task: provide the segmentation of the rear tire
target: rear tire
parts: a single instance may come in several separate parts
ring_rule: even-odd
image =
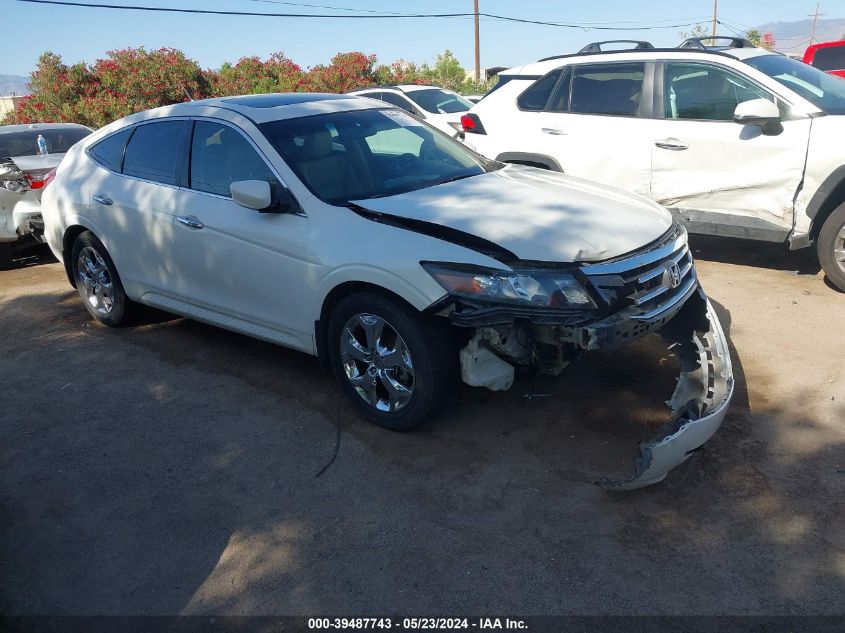
[[[366,418],[378,426],[397,431],[406,431],[421,425],[433,416],[448,400],[457,378],[457,358],[448,324],[436,318],[424,315],[398,300],[372,292],[358,292],[343,298],[334,309],[328,329],[329,358],[336,380]]]
[[[845,202],[836,208],[827,219],[823,225],[817,241],[817,248],[818,258],[830,282],[840,290],[845,291]]]
[[[0,242],[0,270],[8,269],[12,263],[12,250],[13,242]]]
[[[78,236],[73,245],[70,264],[77,289],[89,314],[101,323],[110,327],[118,327],[131,321],[137,313],[139,306],[128,298],[114,264],[103,244],[93,233],[86,231]]]

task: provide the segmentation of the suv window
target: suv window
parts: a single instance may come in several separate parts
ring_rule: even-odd
[[[643,86],[645,63],[614,63],[583,65],[574,66],[571,93],[570,112],[577,113],[622,116],[636,116],[639,109]]]
[[[666,118],[677,119],[732,121],[736,107],[739,103],[760,98],[774,101],[773,95],[750,81],[733,72],[726,69],[707,64],[680,62],[669,62],[665,64],[664,81],[664,101]]]
[[[190,175],[190,187],[196,190],[231,197],[230,183],[242,180],[263,180],[272,183],[279,182],[266,163],[242,134],[227,125],[206,121],[196,121],[191,146]]]
[[[845,44],[842,45],[817,49],[815,52],[811,64],[815,67],[825,71],[845,69]]]
[[[551,112],[568,112],[570,105],[570,99],[572,79],[572,73],[570,69],[567,69],[560,81],[556,86],[546,109]]]
[[[99,163],[111,170],[117,172],[121,171],[126,144],[132,132],[132,128],[128,128],[115,133],[90,147],[89,151]]]
[[[127,146],[123,166],[123,173],[132,176],[165,184],[176,185],[176,169],[177,157],[185,122],[180,121],[165,121],[140,125],[135,129]]]
[[[414,113],[413,108],[408,100],[396,94],[388,92],[382,92],[380,98],[381,100],[392,105],[394,105],[408,112]]]
[[[535,111],[540,111],[544,109],[547,102],[558,79],[563,71],[562,69],[556,69],[547,74],[539,79],[527,89],[521,93],[517,100],[517,104],[520,110]]]

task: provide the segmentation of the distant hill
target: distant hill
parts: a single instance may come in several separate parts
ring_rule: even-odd
[[[0,96],[18,95],[19,96],[28,94],[27,84],[30,78],[24,76],[10,75],[4,75],[0,74]]]
[[[779,51],[791,54],[801,54],[809,44],[810,35],[812,30],[812,17],[810,19],[792,22],[771,22],[755,27],[760,33],[773,32],[775,41],[775,48]],[[818,19],[816,27],[815,43],[838,40],[842,39],[845,34],[845,19]]]

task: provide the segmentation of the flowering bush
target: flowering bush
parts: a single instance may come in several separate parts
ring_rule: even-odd
[[[436,84],[463,92],[483,92],[485,88],[466,79],[466,73],[449,50],[438,56],[434,67],[399,60],[390,65],[378,65],[376,56],[357,52],[337,53],[328,65],[320,65],[304,70],[279,51],[263,61],[258,57],[244,57],[234,64],[226,63],[218,70],[204,70],[180,51],[170,48],[149,51],[142,47],[108,51],[106,58],[97,60],[93,65],[78,63],[71,66],[64,64],[60,56],[48,51],[41,55],[29,83],[30,93],[0,123],[77,122],[96,128],[134,112],[193,99],[241,94],[298,91],[312,91],[341,93],[368,85],[384,83],[413,83]]]

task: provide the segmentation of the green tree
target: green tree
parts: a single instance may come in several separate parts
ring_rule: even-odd
[[[467,78],[466,72],[452,52],[448,49],[441,54],[438,54],[433,68],[427,64],[423,64],[420,68],[420,73],[427,83],[434,84],[452,90],[459,91]]]

